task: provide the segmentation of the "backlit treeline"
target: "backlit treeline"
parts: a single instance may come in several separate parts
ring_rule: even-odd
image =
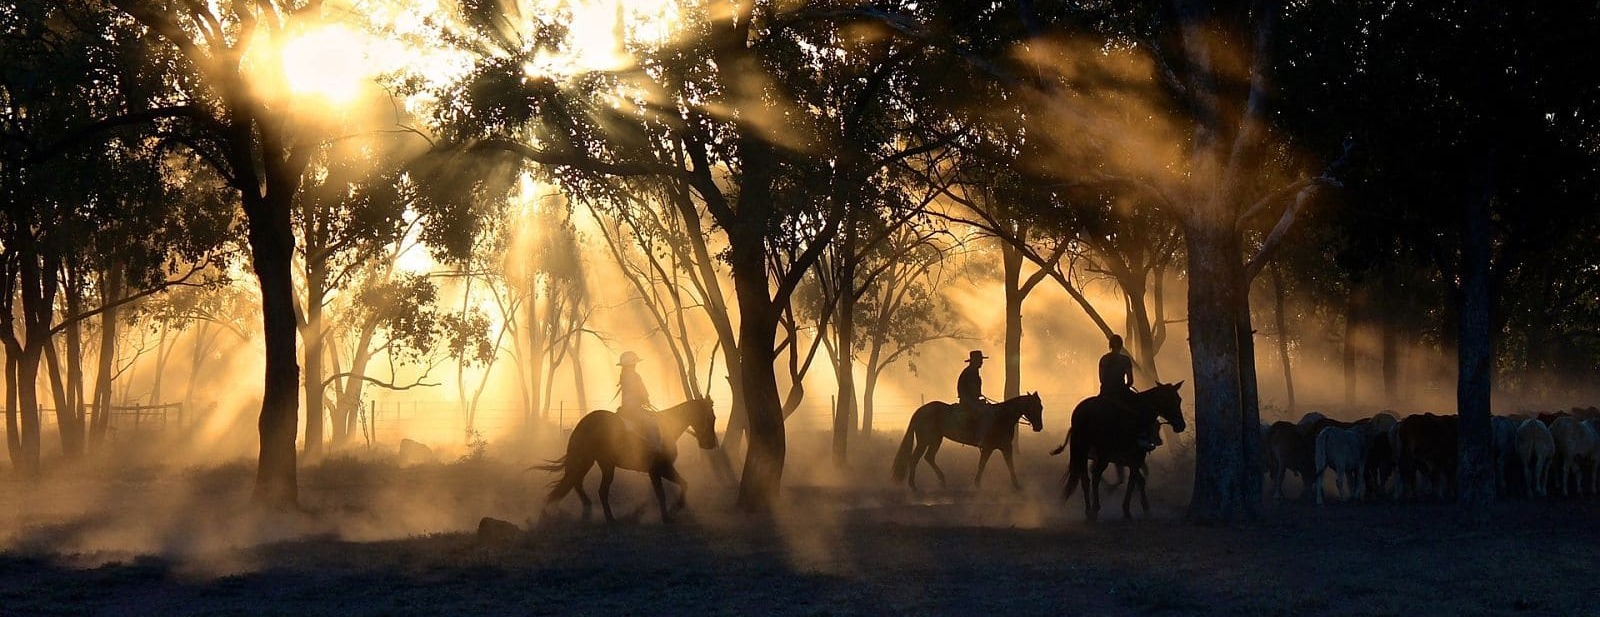
[[[1023,306],[1049,288],[1096,335],[1126,335],[1142,381],[1190,378],[1197,436],[1193,516],[1226,520],[1251,517],[1260,503],[1262,400],[1289,408],[1339,374],[1346,406],[1412,404],[1439,364],[1458,392],[1464,503],[1487,498],[1490,385],[1521,400],[1558,401],[1600,366],[1600,248],[1596,248],[1597,77],[1581,65],[1595,15],[1452,2],[1424,7],[1337,3],[670,2],[153,2],[74,0],[0,5],[0,235],[9,453],[17,474],[37,475],[44,457],[42,409],[52,409],[63,458],[100,444],[115,406],[194,399],[229,357],[248,357],[259,439],[258,500],[293,504],[299,457],[366,441],[364,405],[379,393],[431,388],[458,403],[463,440],[473,440],[481,409],[503,399],[520,411],[520,430],[539,431],[561,391],[587,410],[611,376],[587,374],[627,322],[659,346],[660,403],[728,389],[728,450],[743,457],[739,504],[758,511],[773,504],[786,464],[785,420],[806,400],[833,399],[834,461],[846,463],[855,436],[874,430],[874,392],[927,349],[954,349],[995,330],[1006,397],[1031,389],[1034,350],[1062,345],[1060,333],[1025,329]],[[951,289],[995,283],[1001,324],[977,323]],[[317,62],[319,51],[366,62]],[[832,392],[807,392],[820,373]],[[1076,400],[1046,404],[1063,415]]]

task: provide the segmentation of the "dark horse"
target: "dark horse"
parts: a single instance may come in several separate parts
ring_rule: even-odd
[[[1084,400],[1074,410],[1066,442],[1051,453],[1057,454],[1070,445],[1068,474],[1062,499],[1069,500],[1079,483],[1083,485],[1087,518],[1094,521],[1099,511],[1101,475],[1110,464],[1126,466],[1132,473],[1124,489],[1123,512],[1125,518],[1131,518],[1130,503],[1133,492],[1137,487],[1145,515],[1149,512],[1144,470],[1147,451],[1137,446],[1138,435],[1152,422],[1164,421],[1172,425],[1175,432],[1182,432],[1186,426],[1181,411],[1180,382],[1173,384],[1161,384],[1133,395],[1131,403],[1135,412],[1097,396]],[[1088,461],[1092,457],[1095,461],[1093,470],[1088,470]]]
[[[716,448],[715,417],[711,398],[691,400],[659,412],[657,418],[662,444],[661,451],[652,456],[643,437],[626,428],[620,416],[608,410],[596,410],[584,416],[571,431],[565,457],[537,469],[564,472],[553,484],[546,501],[546,507],[558,501],[570,491],[575,491],[583,505],[585,518],[589,516],[593,504],[581,485],[590,468],[598,464],[603,474],[598,492],[607,521],[615,521],[609,501],[609,492],[616,467],[649,473],[663,521],[670,521],[662,479],[670,480],[679,486],[679,495],[672,510],[683,508],[686,495],[686,483],[673,465],[677,455],[676,441],[687,429],[694,434],[700,447],[708,450]]]
[[[936,474],[942,487],[946,484],[945,475],[936,463],[935,457],[944,439],[978,447],[981,454],[974,484],[979,484],[988,459],[994,450],[1000,450],[1009,471],[1013,488],[1021,489],[1014,470],[1012,448],[1019,418],[1025,418],[1035,432],[1042,431],[1042,403],[1037,393],[1030,393],[993,405],[989,412],[995,414],[992,426],[985,440],[979,444],[976,436],[978,419],[963,412],[959,405],[937,401],[926,403],[914,412],[893,464],[892,477],[897,482],[904,478],[914,491],[917,459],[924,458]]]

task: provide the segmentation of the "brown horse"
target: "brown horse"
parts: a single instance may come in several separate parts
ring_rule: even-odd
[[[991,428],[983,442],[979,443],[976,435],[978,419],[964,413],[960,406],[939,401],[928,402],[914,412],[893,464],[892,477],[897,482],[904,479],[913,490],[917,490],[914,478],[918,459],[925,459],[936,474],[942,487],[946,484],[945,476],[934,459],[944,439],[978,447],[981,453],[974,484],[979,485],[988,459],[994,450],[1000,450],[1007,466],[1013,488],[1020,489],[1013,466],[1013,445],[1019,418],[1026,419],[1036,433],[1042,430],[1042,403],[1037,393],[1030,393],[993,405],[989,413],[995,414]]]
[[[1111,464],[1125,465],[1132,473],[1124,489],[1123,518],[1131,518],[1130,504],[1133,491],[1138,489],[1144,513],[1148,515],[1148,501],[1145,491],[1146,479],[1144,473],[1146,450],[1137,446],[1138,437],[1152,421],[1166,421],[1177,432],[1182,432],[1186,426],[1181,410],[1180,382],[1173,384],[1160,384],[1132,396],[1133,411],[1099,397],[1092,397],[1081,402],[1074,410],[1066,442],[1051,454],[1057,454],[1070,445],[1068,474],[1062,500],[1069,499],[1079,484],[1083,484],[1086,515],[1089,520],[1095,520],[1099,511],[1101,474]],[[1088,469],[1088,461],[1091,457],[1095,460],[1094,469]]]
[[[584,517],[589,518],[592,504],[581,483],[592,466],[599,465],[602,475],[599,491],[601,504],[607,521],[615,521],[609,500],[609,493],[616,467],[649,473],[663,521],[670,521],[671,515],[666,503],[663,478],[679,485],[679,495],[671,511],[682,509],[686,496],[686,483],[673,465],[677,455],[676,441],[687,430],[693,433],[700,447],[707,450],[716,448],[715,417],[711,398],[691,400],[659,412],[656,417],[662,442],[660,452],[652,453],[644,438],[625,426],[620,416],[608,410],[596,410],[584,416],[571,431],[565,457],[536,469],[565,472],[553,484],[546,501],[547,508],[561,499],[570,491],[575,491],[583,505]]]

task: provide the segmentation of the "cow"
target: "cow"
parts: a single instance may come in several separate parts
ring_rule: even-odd
[[[1371,418],[1365,425],[1368,438],[1366,469],[1366,485],[1370,498],[1382,492],[1394,470],[1394,454],[1388,439],[1388,433],[1399,420],[1391,412],[1380,412]]]
[[[1300,477],[1303,483],[1301,499],[1309,498],[1313,479],[1312,467],[1314,462],[1313,451],[1308,440],[1304,439],[1296,425],[1285,421],[1277,421],[1268,427],[1264,440],[1267,466],[1273,487],[1273,497],[1280,500],[1284,498],[1282,487],[1287,471],[1293,471]]]
[[[1315,484],[1313,489],[1316,503],[1323,506],[1323,494],[1322,477],[1324,469],[1333,468],[1335,475],[1336,485],[1341,501],[1357,497],[1365,493],[1366,454],[1368,442],[1368,433],[1364,427],[1348,427],[1328,426],[1319,432],[1316,439],[1314,468]],[[1346,491],[1347,482],[1350,490],[1348,498]]]
[[[1600,439],[1591,426],[1570,415],[1560,417],[1551,422],[1549,428],[1555,444],[1555,462],[1557,466],[1559,486],[1558,493],[1564,496],[1568,494],[1569,482],[1576,481],[1572,495],[1589,492],[1585,482],[1587,473],[1592,474]]]
[[[1535,417],[1524,421],[1518,426],[1516,444],[1517,455],[1522,467],[1528,497],[1543,497],[1547,495],[1548,475],[1555,449],[1554,440],[1548,427]]]
[[[1440,499],[1444,498],[1455,481],[1458,427],[1455,415],[1443,416],[1427,413],[1412,415],[1400,420],[1389,433],[1389,441],[1396,458],[1398,472],[1393,495],[1398,499],[1415,493],[1419,474],[1427,478]]]

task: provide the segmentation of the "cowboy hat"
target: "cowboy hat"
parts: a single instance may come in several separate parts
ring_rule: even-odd
[[[986,359],[989,357],[982,354],[981,350],[971,350],[969,354],[969,358],[965,361],[968,363],[978,360]]]
[[[629,366],[637,364],[642,360],[639,355],[632,351],[626,351],[621,356],[617,365],[620,366]]]

